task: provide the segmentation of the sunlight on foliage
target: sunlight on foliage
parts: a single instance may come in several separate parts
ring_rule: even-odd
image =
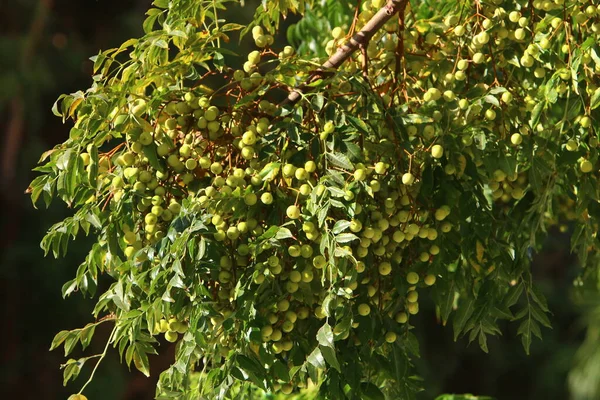
[[[67,254],[69,242],[82,232],[97,238],[72,280],[63,285],[63,294],[98,295],[93,325],[57,334],[51,348],[63,346],[67,357],[77,345],[88,346],[98,323],[110,323],[114,328],[103,353],[63,364],[65,382],[78,376],[83,364],[116,348],[122,360],[149,376],[149,356],[165,349],[166,342],[177,343],[173,365],[160,375],[156,398],[255,398],[310,390],[331,399],[411,399],[426,383],[414,374],[410,360],[419,356],[418,331],[410,324],[422,297],[434,300],[439,323],[452,325],[455,340],[464,336],[488,352],[487,337],[500,334],[499,321],[514,321],[526,352],[551,321],[546,300],[533,283],[529,262],[551,226],[575,221],[571,247],[585,267],[575,284],[596,279],[598,260],[596,233],[600,216],[598,166],[600,11],[596,4],[566,0],[493,2],[373,0],[363,2],[262,0],[249,27],[222,19],[222,13],[250,6],[233,1],[155,0],[143,25],[145,35],[94,55],[94,79],[90,89],[60,96],[52,111],[73,123],[68,141],[43,154],[29,191],[35,204],[58,198],[73,208],[74,214],[51,228],[42,243],[44,251],[58,257]],[[256,47],[248,54],[236,54],[228,45],[247,35]],[[318,69],[328,56],[349,58],[338,67]],[[282,20],[295,16],[297,22],[281,33]],[[468,395],[446,395],[443,399],[484,399]],[[100,274],[112,278],[109,289],[99,284]],[[369,31],[375,36],[368,44],[359,42]],[[295,46],[275,46],[276,36]]]

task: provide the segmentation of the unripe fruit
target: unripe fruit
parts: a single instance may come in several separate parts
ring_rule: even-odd
[[[302,181],[307,180],[309,177],[309,175],[307,171],[303,168],[298,168],[295,172],[294,176],[299,180]]]
[[[336,39],[341,39],[344,35],[343,29],[340,27],[335,27],[332,31],[331,33],[333,38]]]
[[[419,281],[419,276],[417,273],[413,272],[409,272],[407,275],[406,279],[409,284],[414,285],[418,283]]]
[[[358,305],[358,311],[359,315],[364,316],[366,316],[370,314],[370,306],[367,304],[363,304],[365,303]]]
[[[519,133],[515,133],[511,135],[511,143],[516,146],[521,144],[523,139],[522,140],[522,135]]]
[[[374,168],[376,173],[379,174],[384,174],[386,170],[386,166],[385,163],[381,162],[378,162],[375,166]]]
[[[288,310],[290,306],[290,304],[288,300],[286,299],[281,299],[277,304],[277,308],[280,312],[284,312]]]
[[[512,103],[513,97],[511,93],[507,91],[507,92],[502,93],[501,98],[502,102],[503,102],[506,104]]]
[[[274,329],[270,336],[269,340],[276,342],[280,340],[281,340],[282,336],[283,336],[281,330],[277,329]]]
[[[273,329],[271,325],[265,325],[261,330],[261,334],[263,338],[268,337],[266,338],[270,337],[273,332]]]
[[[240,234],[239,229],[238,231],[237,227],[229,227],[226,232],[227,237],[231,240],[235,240],[239,238]]]
[[[387,332],[385,336],[385,341],[388,343],[393,343],[396,341],[397,337],[397,335],[393,332]]]
[[[248,56],[248,60],[251,64],[256,65],[260,63],[261,59],[261,57],[260,52],[255,50],[255,51],[250,52]]]
[[[593,164],[588,160],[583,160],[580,164],[580,169],[583,173],[587,173],[591,172],[593,168]]]
[[[493,179],[497,182],[503,182],[506,178],[506,174],[504,171],[497,169],[499,170],[495,170],[493,174]]]
[[[485,55],[481,53],[478,52],[473,55],[473,62],[476,64],[480,64],[484,62],[485,60]]]
[[[419,304],[417,303],[408,303],[407,308],[408,312],[412,315],[416,315],[419,311]]]
[[[292,282],[298,283],[301,282],[302,278],[302,276],[300,272],[298,271],[291,271],[289,275],[289,280]]]
[[[396,315],[395,319],[397,323],[406,323],[408,320],[408,316],[405,312],[401,312]]]
[[[424,278],[424,282],[427,286],[431,286],[435,283],[436,279],[436,276],[431,274],[429,274]]]
[[[167,331],[164,335],[166,341],[173,343],[177,341],[178,337],[178,333],[173,331]]]
[[[312,173],[316,171],[317,167],[316,163],[314,161],[310,160],[306,162],[304,168],[308,173]]]
[[[261,196],[261,201],[262,203],[267,205],[272,203],[273,201],[273,197],[271,193],[269,192],[264,192]]]
[[[333,132],[335,130],[335,126],[333,122],[332,121],[328,121],[324,126],[323,131],[328,134]]]
[[[322,269],[327,263],[327,262],[324,256],[320,255],[317,255],[317,256],[313,258],[313,266],[318,269]]]
[[[445,92],[444,90],[443,96],[444,100],[448,102],[454,101],[456,97],[455,93],[451,90],[446,90]]]
[[[584,116],[579,120],[579,124],[584,128],[589,128],[591,124],[591,120],[588,116]]]
[[[285,46],[282,52],[283,56],[285,57],[289,57],[293,56],[295,51],[294,50],[292,46]]]
[[[257,195],[254,193],[247,193],[244,197],[244,201],[246,205],[252,206],[256,204],[258,200]]]
[[[438,159],[442,157],[444,153],[444,149],[441,145],[437,144],[433,146],[432,145],[431,152],[432,156],[437,159]]]
[[[300,216],[300,209],[298,206],[292,205],[288,207],[286,211],[286,215],[291,219],[298,219]]]
[[[392,270],[392,267],[390,263],[388,262],[383,262],[379,264],[378,269],[379,274],[386,276],[390,274]]]
[[[535,59],[529,55],[527,54],[522,57],[521,58],[521,64],[525,67],[529,68],[529,67],[533,66]]]
[[[292,393],[293,389],[293,386],[290,384],[285,384],[281,386],[281,391],[284,395],[288,395]]]
[[[405,185],[411,185],[414,183],[415,179],[414,175],[412,173],[408,172],[408,173],[403,174],[402,179],[402,183]]]
[[[254,26],[252,30],[252,34],[253,38],[255,38],[264,34],[263,28],[262,27],[257,25],[258,26]]]

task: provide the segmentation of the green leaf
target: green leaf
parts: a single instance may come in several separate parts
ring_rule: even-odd
[[[81,369],[85,363],[86,358],[82,358],[78,360],[70,360],[64,365],[63,378],[63,384],[65,387],[70,379],[75,380],[81,371]]]
[[[360,386],[361,394],[362,394],[361,398],[368,400],[385,400],[385,396],[382,392],[377,386],[370,382],[361,382]]]
[[[546,104],[544,101],[540,101],[535,105],[531,114],[530,125],[533,128],[535,128],[539,122],[541,118],[541,114]]]
[[[90,343],[95,331],[96,325],[94,324],[87,324],[82,330],[80,334],[80,341],[82,345],[82,348],[85,349]]]
[[[78,341],[78,336],[79,336],[77,331],[71,331],[67,338],[66,338],[64,346],[64,353],[65,357],[69,355],[73,350]]]
[[[532,285],[530,293],[535,301],[541,308],[544,312],[549,312],[547,301],[545,297],[536,285]]]
[[[143,152],[151,166],[156,170],[159,171],[164,172],[164,169],[160,162],[159,163],[157,152],[157,147],[155,143],[151,143],[150,145],[144,146],[143,147]]]
[[[274,373],[275,376],[279,379],[285,382],[287,382],[290,380],[290,376],[289,371],[287,366],[280,361],[278,359],[272,366]]]
[[[527,355],[531,354],[530,353],[530,347],[532,340],[532,334],[535,329],[539,330],[539,327],[535,321],[531,318],[526,318],[520,325],[518,329],[517,334],[521,336],[522,345]]]
[[[152,6],[153,5],[160,8],[168,8],[169,4],[169,0],[155,0],[152,2]]]
[[[343,233],[336,236],[335,237],[336,242],[341,243],[348,243],[353,241],[359,239],[355,234],[349,233]]]
[[[590,110],[593,110],[599,107],[600,105],[600,88],[597,88],[592,95],[590,99]]]
[[[327,160],[332,164],[340,168],[342,168],[348,170],[353,170],[354,166],[346,155],[339,153],[327,153],[326,156]]]
[[[322,354],[324,358],[330,366],[339,372],[341,372],[340,364],[339,363],[336,356],[335,350],[333,347],[329,347],[321,345],[322,346],[319,346]]]
[[[516,304],[519,299],[520,298],[523,291],[523,284],[519,284],[515,285],[510,287],[510,288],[504,297],[503,302],[504,306],[508,308],[512,307],[515,303]]]
[[[470,298],[464,300],[464,302],[459,302],[459,306],[454,316],[453,323],[454,337],[455,342],[463,331],[467,322],[473,313],[474,311],[475,301]]]
[[[319,369],[325,369],[326,367],[325,360],[319,348],[320,347],[316,347],[307,358],[307,362]]]
[[[287,238],[292,238],[293,236],[292,232],[287,228],[283,227],[278,227],[277,231],[275,235],[275,239],[280,240],[289,239]]]
[[[487,95],[484,97],[484,101],[497,107],[500,107],[500,104],[498,100],[495,96],[491,95]]]
[[[51,344],[51,346],[49,350],[51,351],[55,349],[63,343],[67,338],[71,332],[66,330],[63,330],[56,334]]]
[[[334,348],[334,337],[333,332],[331,326],[327,323],[325,323],[319,330],[317,333],[317,339],[318,343],[322,346]]]
[[[139,343],[136,343],[134,352],[133,353],[133,360],[135,367],[147,377],[150,377],[149,362],[146,352],[143,349]]]
[[[335,235],[337,235],[344,231],[345,230],[350,226],[350,221],[344,220],[340,220],[336,222],[332,229],[332,233]]]

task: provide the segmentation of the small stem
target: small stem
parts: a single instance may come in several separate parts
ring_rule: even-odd
[[[389,2],[376,13],[367,23],[362,30],[357,33],[319,68],[314,72],[310,76],[306,83],[309,84],[322,77],[327,74],[327,70],[336,70],[358,50],[361,45],[366,45],[375,34],[378,31],[397,13],[405,8],[408,0],[389,0]],[[295,104],[302,98],[303,90],[307,88],[305,84],[304,87],[294,89],[280,105],[282,106]]]
[[[92,380],[98,367],[106,355],[108,350],[109,345],[113,342],[112,341],[115,331],[116,332],[117,328],[116,324],[115,324],[104,349],[93,369],[87,381],[83,386],[78,393],[80,395]]]

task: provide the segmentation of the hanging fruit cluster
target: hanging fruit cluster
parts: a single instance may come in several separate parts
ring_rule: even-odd
[[[454,330],[487,349],[486,336],[497,334],[499,319],[521,320],[519,331],[526,349],[542,326],[549,326],[545,301],[532,285],[528,259],[547,225],[577,218],[585,222],[574,246],[594,258],[598,208],[596,108],[600,105],[599,11],[597,5],[568,1],[496,1],[469,6],[448,0],[437,5],[378,0],[363,1],[360,7],[343,6],[346,24],[301,40],[303,49],[322,50],[332,58],[322,69],[315,70],[318,60],[274,44],[275,25],[260,13],[263,24],[245,28],[256,44],[237,69],[226,66],[228,32],[244,28],[233,24],[219,25],[216,15],[207,30],[208,11],[191,1],[159,1],[144,24],[147,36],[96,56],[96,82],[90,91],[61,97],[60,114],[76,121],[69,141],[44,155],[50,159],[30,188],[34,201],[43,195],[48,203],[55,193],[79,211],[50,230],[42,246],[57,255],[65,252],[69,237],[96,227],[99,237],[74,280],[65,285],[64,292],[95,293],[99,273],[109,273],[116,281],[100,298],[94,314],[109,313],[102,321],[116,321],[110,341],[144,373],[159,334],[178,345],[175,364],[161,375],[158,393],[182,392],[204,395],[213,390],[232,390],[232,379],[287,393],[316,384],[333,398],[356,398],[383,388],[388,396],[417,391],[418,385],[402,367],[418,354],[411,318],[419,312],[419,298],[429,294],[444,325],[453,314]],[[111,65],[121,51],[131,47],[131,62],[111,77]],[[82,335],[86,329],[59,334],[52,347]],[[310,1],[276,13],[321,7]],[[533,300],[518,305],[522,293]],[[200,379],[191,388],[188,375]],[[158,20],[163,30],[151,29]]]

